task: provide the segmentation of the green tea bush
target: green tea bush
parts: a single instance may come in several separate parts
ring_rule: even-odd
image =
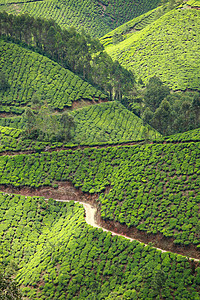
[[[139,32],[133,32],[127,35],[127,37],[116,45],[111,46],[109,45],[106,49],[108,53],[113,59],[117,59],[123,66],[135,72],[138,78],[141,78],[146,83],[150,77],[155,75],[160,78],[164,82],[168,84],[172,90],[186,90],[187,88],[195,90],[199,90],[199,67],[198,52],[200,41],[199,37],[200,25],[200,14],[199,10],[193,9],[173,9],[173,10],[165,14]]]
[[[43,56],[13,44],[0,40],[0,67],[7,76],[10,85],[9,89],[1,92],[1,102],[2,106],[0,108],[1,111],[17,113],[19,112],[17,110],[26,105],[30,105],[30,104],[36,94],[40,103],[41,103],[46,101],[51,107],[58,109],[62,109],[67,107],[71,107],[73,101],[79,100],[83,98],[91,100],[100,97],[105,98],[106,96],[88,83],[84,81],[70,71],[61,67],[60,65]],[[10,111],[11,107],[14,110]]]
[[[123,237],[115,236],[86,224],[84,217],[84,210],[82,206],[73,202],[65,203],[59,203],[50,198],[48,202],[39,197],[27,197],[16,195],[8,195],[0,193],[0,212],[2,245],[0,254],[2,265],[8,265],[15,262],[18,266],[16,277],[17,282],[21,285],[21,289],[25,298],[32,299],[89,299],[93,298],[100,299],[108,299],[114,294],[134,297],[133,299],[154,299],[159,296],[168,299],[198,299],[199,291],[198,280],[199,268],[189,262],[185,257],[171,253],[164,253],[136,241],[131,242]]]
[[[46,185],[47,186],[56,184],[60,181],[70,181],[84,192],[95,193],[99,195],[98,200],[101,205],[101,215],[103,219],[116,221],[149,233],[161,233],[167,237],[172,237],[175,243],[185,245],[191,244],[198,245],[199,241],[198,225],[199,215],[199,205],[200,197],[199,188],[200,142],[195,143],[165,144],[152,144],[141,146],[110,147],[98,149],[90,148],[75,151],[69,150],[57,152],[28,155],[21,155],[0,157],[0,181],[2,185],[23,186],[27,186],[35,188]]]
[[[23,13],[27,13],[32,16],[37,17],[44,17],[47,19],[54,19],[61,27],[66,28],[73,26],[80,32],[84,28],[85,32],[93,36],[98,37],[105,35],[108,32],[126,22],[156,7],[161,0],[153,0],[149,1],[145,0],[140,1],[139,5],[132,1],[128,0],[117,0],[119,1],[111,0],[108,2],[104,1],[100,2],[96,0],[79,0],[75,1],[69,0],[65,1],[59,0],[29,2],[26,0],[24,1],[16,0],[14,6],[12,0],[0,0],[0,9],[16,14]]]

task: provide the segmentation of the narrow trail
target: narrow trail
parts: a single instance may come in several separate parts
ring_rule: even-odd
[[[91,205],[91,204],[79,201],[73,201],[76,203],[82,204],[85,210],[85,219],[86,223],[94,227],[99,228],[106,232],[111,232],[112,235],[114,236],[114,235],[123,237],[131,241],[137,241],[141,243],[141,242],[139,240],[131,238],[127,236],[111,231],[110,231],[103,227],[97,224],[95,216],[96,216],[97,209]],[[200,262],[200,259],[192,258],[193,257],[184,256],[186,257],[190,260],[192,260],[196,262]],[[154,248],[162,252],[162,253],[166,252],[170,252],[162,249],[152,246],[152,248]],[[69,202],[73,200],[64,200],[54,199],[55,201],[60,202]],[[146,246],[149,244],[142,243],[143,244]],[[46,199],[44,200],[49,200],[47,199]]]

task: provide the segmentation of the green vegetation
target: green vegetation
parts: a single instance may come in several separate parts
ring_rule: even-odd
[[[200,7],[200,1],[198,0],[189,0],[189,2],[188,0],[186,4],[192,7]]]
[[[199,245],[199,239],[196,229],[199,219],[199,208],[200,196],[199,189],[200,143],[181,143],[179,144],[161,144],[138,146],[112,147],[97,149],[72,150],[49,153],[45,153],[30,155],[21,155],[0,157],[0,182],[5,185],[22,186],[29,186],[35,188],[46,185],[54,185],[61,181],[70,180],[76,187],[80,187],[83,192],[99,193],[99,201],[101,205],[101,215],[104,219],[117,221],[130,227],[135,227],[148,233],[161,233],[166,237],[174,237],[174,244]],[[109,192],[104,194],[106,187],[110,187]]]
[[[140,106],[139,111],[144,123],[147,123],[164,135],[168,135],[178,133],[197,128],[200,126],[200,94],[197,92],[182,92],[170,93],[169,87],[163,84],[161,80],[155,76],[150,78],[145,88],[143,87],[138,93],[137,97],[133,101],[138,102]],[[134,103],[129,99],[128,107],[134,107]]]
[[[7,76],[10,88],[1,92],[0,107],[1,112],[16,113],[19,111],[20,114],[24,111],[23,106],[31,103],[34,97],[38,97],[41,104],[45,101],[54,108],[58,109],[62,109],[65,107],[70,107],[74,101],[80,100],[82,98],[90,100],[102,98],[106,97],[103,93],[99,91],[70,71],[65,69],[58,64],[43,56],[23,48],[11,43],[7,43],[1,40],[0,43],[0,67]]]
[[[0,9],[15,14],[27,13],[32,16],[55,20],[61,27],[66,29],[72,26],[76,28],[80,32],[84,29],[86,33],[88,33],[93,36],[98,37],[105,35],[108,32],[137,16],[142,14],[156,7],[161,0],[142,0],[137,3],[130,0],[112,0],[108,1],[88,0],[75,0],[77,1],[68,0],[64,1],[60,0],[56,0],[50,1],[51,0],[30,2],[26,0],[0,0]],[[15,4],[8,4],[14,2]]]
[[[111,142],[133,141],[142,140],[146,138],[151,139],[155,139],[159,137],[159,133],[150,127],[143,125],[143,121],[138,117],[126,109],[120,103],[114,102],[109,102],[96,105],[89,106],[81,109],[75,110],[71,113],[76,123],[75,134],[77,140],[87,143],[102,142]]]
[[[137,17],[125,23],[118,27],[114,30],[110,32],[109,32],[100,39],[105,48],[106,47],[110,46],[109,45],[113,46],[133,35],[133,32],[140,31],[153,22],[166,12],[166,10],[165,6],[161,6],[153,10],[148,11],[148,12]],[[107,51],[109,51],[109,48],[107,48]]]
[[[93,85],[98,86],[105,94],[109,94],[111,100],[114,99],[120,100],[131,91],[134,89],[135,79],[133,73],[122,67],[118,62],[114,62],[108,54],[104,51],[104,47],[102,45],[97,39],[93,39],[88,35],[83,32],[79,35],[73,27],[68,30],[64,30],[52,20],[47,21],[46,19],[34,18],[26,14],[18,16],[10,15],[4,12],[0,14],[1,25],[0,28],[0,34],[2,38],[19,44],[24,47],[29,48],[33,50],[49,57],[64,67],[79,75]]]
[[[166,141],[171,142],[176,141],[180,142],[189,141],[200,141],[200,128],[196,128],[198,129],[188,131],[183,133],[179,133],[165,138]]]
[[[6,267],[14,263],[18,265],[16,280],[22,287],[23,296],[29,299],[64,299],[83,300],[87,299],[108,300],[120,295],[120,299],[154,299],[158,297],[169,299],[199,299],[199,276],[200,268],[189,262],[185,257],[171,253],[163,253],[136,241],[131,242],[124,238],[115,236],[87,225],[84,220],[84,211],[82,205],[72,203],[59,203],[50,198],[48,202],[39,197],[27,197],[16,195],[8,195],[0,193],[1,215],[1,233],[2,239],[1,256],[2,264]]]
[[[5,127],[0,126],[1,138],[0,152],[7,151],[18,151],[23,150],[42,151],[47,147],[52,149],[56,147],[68,146],[72,146],[72,144],[95,145],[106,143],[111,144],[131,141],[150,140],[155,140],[156,138],[160,138],[160,134],[149,126],[143,124],[141,119],[129,111],[122,105],[116,102],[107,102],[78,109],[68,113],[69,118],[73,120],[73,126],[64,125],[63,119],[66,113],[54,115],[49,114],[47,108],[42,108],[38,115],[33,115],[33,124],[30,119],[28,124],[25,117],[0,118],[0,124]],[[68,134],[63,136],[63,128]],[[11,127],[19,128],[20,130],[15,129]]]
[[[199,66],[198,54],[200,42],[199,38],[200,24],[200,12],[195,9],[174,9],[165,14],[155,21],[150,24],[140,31],[129,33],[126,39],[114,45],[108,45],[106,50],[111,57],[118,60],[122,65],[130,70],[134,71],[138,78],[141,78],[146,83],[150,77],[156,75],[173,90],[185,90],[188,88],[195,90],[200,90],[199,82],[200,82],[199,72],[200,64]]]

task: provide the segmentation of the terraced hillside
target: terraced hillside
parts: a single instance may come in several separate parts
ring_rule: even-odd
[[[190,9],[186,6],[187,9],[175,9],[165,14],[147,26],[142,23],[146,20],[148,24],[148,16],[140,19],[131,22],[134,26],[132,31],[125,32],[121,37],[122,41],[114,45],[112,44],[112,39],[105,35],[104,43],[107,43],[106,51],[110,54],[112,58],[116,59],[124,66],[134,71],[138,78],[142,78],[144,82],[154,75],[160,77],[162,81],[166,83],[174,90],[185,90],[187,89],[200,90],[199,82],[200,83],[199,71],[200,67],[199,62],[198,55],[200,47],[200,11],[196,9]],[[143,29],[138,31],[140,24]],[[110,34],[111,37],[119,31]]]
[[[104,99],[107,97],[95,88],[70,71],[61,67],[60,65],[45,57],[36,53],[18,46],[12,43],[8,43],[0,39],[0,69],[6,77],[10,86],[8,89],[0,91],[1,95],[1,103],[0,111],[4,112],[23,113],[23,107],[30,103],[36,95],[40,101],[45,101],[55,109],[62,109],[65,107],[71,107],[73,102],[81,99],[96,100],[100,98]]]
[[[7,186],[11,185],[16,187],[25,186],[36,188],[43,186],[55,186],[61,181],[70,181],[84,192],[97,193],[101,211],[101,216],[104,220],[118,222],[127,226],[132,234],[137,230],[149,234],[160,234],[164,237],[171,237],[176,245],[195,245],[196,251],[199,246],[199,203],[200,199],[199,184],[200,142],[196,143],[162,144],[136,146],[112,147],[97,149],[72,150],[31,155],[21,155],[0,157],[1,172],[0,179],[1,184]]]
[[[85,223],[83,206],[72,202],[66,203],[58,203],[52,199],[47,202],[43,198],[35,197],[27,197],[16,195],[9,195],[0,193],[1,221],[1,235],[2,239],[1,258],[4,267],[16,264],[19,268],[16,272],[16,280],[22,287],[23,296],[29,299],[89,299],[94,298],[107,300],[112,299],[113,294],[123,299],[154,299],[158,297],[169,299],[199,299],[199,280],[200,270],[199,265],[188,261],[185,257],[171,253],[164,253],[135,241],[131,242],[122,237],[113,236],[109,233],[104,232],[100,229],[93,228]]]
[[[122,105],[116,102],[109,102],[96,105],[93,105],[69,112],[69,115],[73,116],[76,125],[73,131],[73,137],[68,143],[58,142],[51,142],[37,141],[28,139],[21,134],[26,128],[26,123],[22,117],[0,118],[0,124],[5,127],[0,126],[1,139],[0,152],[9,151],[21,151],[30,150],[34,151],[43,150],[47,147],[52,149],[57,147],[72,146],[72,142],[74,144],[91,145],[105,143],[121,143],[131,141],[138,141],[146,139],[153,139],[160,138],[161,135],[151,127],[144,125],[141,119],[129,111]],[[55,115],[56,121],[60,122],[61,115]]]
[[[200,141],[200,128],[196,128],[198,129],[191,130],[183,133],[179,133],[168,137],[165,137],[164,140],[168,142],[174,142],[195,141],[193,142],[198,141]]]
[[[113,29],[130,20],[134,17],[136,17],[154,8],[159,4],[160,0],[153,0],[149,1],[145,0],[139,1],[132,1],[128,0],[124,1],[120,0],[99,1],[95,0],[89,0],[85,1],[81,0],[75,1],[69,0],[65,1],[59,0],[33,1],[33,2],[25,0],[24,1],[18,0],[0,0],[0,10],[5,10],[14,14],[27,13],[34,16],[50,19],[51,18],[55,20],[58,24],[64,28],[67,28],[73,26],[80,31],[83,29],[88,33],[96,37],[102,36]]]

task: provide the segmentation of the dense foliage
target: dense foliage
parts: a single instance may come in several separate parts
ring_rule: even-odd
[[[197,128],[197,129],[189,131],[187,131],[183,133],[179,133],[165,138],[166,141],[171,142],[176,141],[180,142],[189,141],[200,141],[200,128]]]
[[[54,108],[61,109],[65,107],[70,107],[74,101],[84,98],[90,100],[94,99],[105,98],[106,96],[95,88],[70,71],[63,68],[58,64],[43,56],[13,44],[0,41],[0,68],[7,76],[11,88],[1,91],[0,92],[1,96],[0,100],[1,108],[8,112],[18,113],[19,106],[23,106],[29,104],[36,96],[41,104],[45,101]],[[16,111],[10,111],[11,107],[16,107]],[[19,113],[22,113],[21,109]]]
[[[77,141],[81,141],[87,143],[101,142],[114,141],[112,142],[133,141],[142,140],[146,138],[151,139],[155,139],[159,137],[159,133],[154,130],[150,127],[144,126],[142,120],[134,114],[123,107],[120,103],[111,102],[94,105],[90,106],[74,111],[70,114],[73,116],[76,123],[75,134]]]
[[[122,237],[113,236],[109,233],[104,232],[100,229],[93,228],[85,223],[83,206],[71,203],[59,203],[52,200],[46,201],[42,198],[36,197],[27,197],[16,195],[8,195],[0,193],[1,214],[1,234],[2,240],[1,259],[4,266],[13,263],[18,264],[19,268],[16,279],[22,286],[23,295],[29,299],[97,299],[113,299],[114,295],[121,295],[121,299],[155,299],[156,296],[169,299],[199,299],[199,282],[200,268],[189,262],[185,257],[171,253],[164,253],[135,241],[131,242]]]
[[[41,151],[47,148],[52,148],[66,146],[72,146],[72,144],[90,145],[106,143],[110,144],[119,143],[130,141],[149,140],[160,138],[160,134],[147,125],[144,126],[142,120],[126,109],[120,103],[114,102],[108,102],[95,105],[93,105],[72,111],[72,112],[54,115],[50,114],[47,107],[42,107],[37,115],[35,114],[28,108],[22,117],[0,118],[0,125],[5,127],[0,127],[1,137],[0,152],[7,151],[20,151],[24,150]],[[71,122],[65,122],[66,118]],[[15,129],[14,128],[22,129],[23,131]],[[26,115],[28,111],[29,116]]]
[[[150,78],[145,88],[140,94],[140,96],[135,99],[140,102],[141,110],[141,115],[144,121],[152,126],[164,135],[168,135],[194,129],[200,127],[200,94],[197,92],[189,92],[170,93],[169,87],[163,84],[161,80],[155,76]]]
[[[176,244],[199,244],[198,231],[200,194],[199,189],[200,143],[184,143],[182,144],[160,144],[140,146],[112,147],[97,149],[72,150],[31,155],[21,155],[0,157],[0,182],[5,185],[38,187],[46,185],[56,185],[58,181],[70,180],[76,187],[80,187],[84,192],[99,193],[99,199],[101,206],[101,216],[105,219],[117,221],[130,227],[135,227],[148,233],[161,233],[167,237],[173,237]],[[104,193],[106,187],[110,187],[109,191]]]
[[[87,0],[78,0],[74,1],[70,0],[63,1],[61,0],[41,1],[13,0],[0,0],[0,9],[16,14],[27,13],[32,16],[37,17],[45,17],[47,19],[53,19],[63,28],[74,26],[80,33],[84,27],[85,31],[93,36],[98,37],[102,36],[108,32],[133,18],[150,10],[156,7],[160,1],[158,0],[141,0],[137,3],[130,0],[111,0],[107,1]],[[16,4],[10,4],[14,2]]]
[[[97,39],[93,39],[88,35],[83,32],[80,34],[73,28],[64,31],[59,25],[52,20],[48,20],[39,18],[34,19],[27,14],[17,16],[4,12],[0,14],[0,35],[9,40],[20,42],[20,45],[33,48],[34,50],[46,55],[64,67],[81,76],[85,80],[101,88],[104,92],[109,93],[111,99],[121,99],[122,95],[133,89],[135,81],[133,73],[122,67],[117,61],[113,61],[109,55],[104,50],[103,46]]]
[[[198,54],[200,42],[199,38],[200,24],[200,14],[199,10],[193,9],[174,9],[162,16],[139,32],[133,32],[129,34],[125,40],[116,45],[110,46],[106,49],[113,59],[116,59],[126,67],[134,71],[138,78],[142,78],[145,82],[154,75],[160,77],[162,81],[166,83],[174,90],[184,90],[188,88],[196,90],[199,90],[199,65]]]

